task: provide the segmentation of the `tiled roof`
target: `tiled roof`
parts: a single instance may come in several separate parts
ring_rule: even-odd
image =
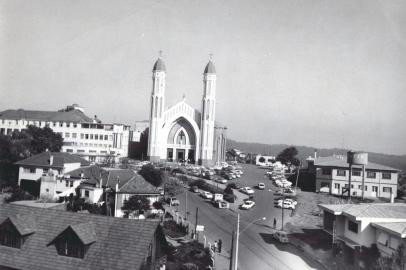
[[[7,218],[15,227],[20,234],[20,235],[24,236],[33,233],[35,230],[36,226],[34,218],[32,215],[28,215],[24,216],[16,215],[18,216],[10,216]],[[3,221],[0,222],[1,224]]]
[[[82,112],[78,110],[60,111],[40,111],[17,109],[19,110],[7,110],[0,112],[0,119],[13,120],[19,120],[23,119],[25,120],[55,122],[62,122],[83,123],[88,123],[93,121],[93,119],[87,116]]]
[[[315,166],[324,167],[333,167],[348,168],[349,166],[346,159],[341,159],[337,157],[333,156],[328,156],[330,157],[319,157],[314,160],[314,164]],[[392,171],[398,171],[400,170],[387,166],[370,162],[369,161],[365,168],[367,169],[374,170],[378,170],[383,171],[381,170]],[[362,168],[362,166],[357,165],[353,165],[353,168]]]
[[[406,222],[373,222],[372,225],[373,226],[390,232],[402,238],[406,238]]]
[[[352,216],[356,218],[383,218],[402,219],[406,219],[406,204],[402,203],[370,203],[366,204],[344,204],[338,205],[332,204],[328,205],[324,204],[319,205],[320,208],[332,212],[336,215],[348,215]]]
[[[64,164],[69,163],[81,163],[81,166],[89,165],[89,162],[82,158],[78,156],[64,152],[45,152],[38,154],[23,160],[16,162],[15,164],[25,166],[49,167],[52,168],[63,168]],[[54,165],[50,166],[50,158],[51,154],[53,157],[53,164]]]
[[[119,193],[132,194],[154,194],[159,195],[160,191],[155,187],[144,179],[145,178],[138,174],[137,173],[134,177],[129,180],[126,184],[122,185],[119,189]]]
[[[115,189],[118,182],[119,186],[119,193],[138,194],[161,194],[153,185],[148,182],[140,175],[132,170],[128,169],[119,169],[103,168],[96,165],[89,166],[80,168],[73,171],[69,172],[70,178],[80,178],[80,174],[83,173],[86,179],[82,184],[98,185],[100,181],[100,178],[102,178],[102,187],[109,187]]]
[[[86,223],[82,223],[70,226],[82,242],[83,244],[87,245],[96,241],[97,239],[96,233],[95,226],[93,222],[88,222]]]
[[[159,222],[150,220],[134,220],[87,214],[81,214],[58,210],[36,208],[7,204],[3,204],[0,208],[0,220],[4,220],[8,217],[15,215],[30,215],[34,217],[36,224],[36,229],[34,233],[28,236],[21,249],[0,246],[0,266],[8,267],[25,270],[63,270],[90,269],[94,270],[105,269],[125,270],[130,269],[139,269],[147,255]],[[55,245],[49,243],[65,230],[70,226],[76,229],[82,236],[86,242],[96,240],[88,246],[84,259],[67,257],[58,255]],[[89,238],[85,237],[86,230],[80,227],[93,222],[95,234]]]

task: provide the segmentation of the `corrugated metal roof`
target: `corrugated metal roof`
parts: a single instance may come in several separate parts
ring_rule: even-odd
[[[15,163],[16,165],[25,166],[47,167],[54,168],[63,168],[64,164],[69,163],[79,163],[83,166],[89,165],[89,162],[82,158],[78,156],[69,153],[63,152],[45,152],[38,154],[23,160],[19,161]],[[50,158],[51,154],[53,157],[53,163],[54,164],[50,165]]]
[[[372,226],[388,231],[392,232],[393,234],[397,234],[398,236],[402,238],[406,238],[406,222],[374,222],[373,221]]]
[[[366,204],[329,204],[331,205],[323,204],[318,205],[323,209],[327,210],[336,214],[337,215],[341,215],[343,214],[350,215],[356,218],[383,218],[402,219],[406,219],[406,204],[402,203],[370,203]]]

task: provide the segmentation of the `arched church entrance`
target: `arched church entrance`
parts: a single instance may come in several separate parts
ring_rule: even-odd
[[[176,161],[178,162],[187,161],[191,163],[195,163],[196,145],[196,135],[194,130],[192,126],[185,118],[181,117],[176,120],[172,125],[168,134],[167,141],[167,161]]]

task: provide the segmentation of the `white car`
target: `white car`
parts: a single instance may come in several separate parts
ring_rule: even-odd
[[[295,205],[294,205],[290,202],[284,201],[286,202],[278,201],[277,207],[287,209],[295,209]]]
[[[252,188],[248,187],[244,187],[240,189],[241,192],[249,195],[252,194],[254,194],[254,190]]]
[[[243,175],[244,174],[242,170],[235,170],[235,172],[241,175]]]
[[[207,199],[211,199],[213,198],[213,194],[209,192],[205,191],[203,191],[199,194],[204,198]]]
[[[261,182],[262,183],[258,183],[258,187],[257,185],[258,189],[263,190],[265,189],[265,184]]]
[[[294,199],[285,198],[285,204],[288,203],[293,204],[291,205],[295,206],[297,205],[297,201],[293,200]],[[282,204],[283,200],[284,199],[279,199],[278,202],[278,204]]]
[[[276,231],[273,235],[273,237],[279,241],[279,242],[284,243],[288,243],[289,241],[287,235],[287,233],[282,231]]]
[[[227,182],[227,180],[222,178],[215,180],[217,182],[222,184],[226,184]]]
[[[240,205],[240,208],[246,210],[250,209],[250,208],[254,207],[255,203],[255,202],[251,200],[248,200],[244,201],[244,203]]]

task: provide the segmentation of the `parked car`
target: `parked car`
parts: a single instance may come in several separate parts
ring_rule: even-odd
[[[192,185],[191,190],[193,193],[198,193],[199,191],[198,187],[197,186],[193,186]]]
[[[278,208],[291,209],[295,209],[295,205],[293,205],[293,203],[287,201],[283,202],[282,201],[278,201],[277,206]]]
[[[240,189],[241,192],[249,195],[250,194],[254,194],[254,190],[252,188],[248,187],[244,187]]]
[[[265,188],[265,184],[261,182],[262,183],[258,183],[257,188],[261,190],[264,190]]]
[[[294,200],[289,198],[285,198],[283,201],[283,199],[279,199],[277,202],[277,204],[282,204],[284,200],[285,203],[291,204],[295,206],[297,205],[297,201]]]
[[[289,240],[286,232],[282,231],[276,231],[273,235],[273,237],[281,243],[289,243]]]
[[[230,205],[229,204],[228,202],[221,200],[216,200],[218,201],[213,201],[213,203],[217,208],[224,209],[228,209]]]
[[[239,189],[242,187],[237,183],[234,182],[227,185],[228,186],[229,186],[233,189]]]
[[[176,206],[180,205],[180,204],[179,200],[175,197],[170,197],[168,200],[168,202],[170,206]]]
[[[227,182],[227,180],[225,179],[220,179],[222,178],[215,180],[215,181],[219,183],[226,184]]]
[[[200,194],[203,198],[207,199],[211,199],[213,198],[213,194],[207,191],[201,191]]]
[[[240,205],[240,209],[242,209],[247,210],[252,208],[253,206],[254,208],[255,203],[256,202],[251,200],[247,200],[245,201],[244,202],[244,203]]]

